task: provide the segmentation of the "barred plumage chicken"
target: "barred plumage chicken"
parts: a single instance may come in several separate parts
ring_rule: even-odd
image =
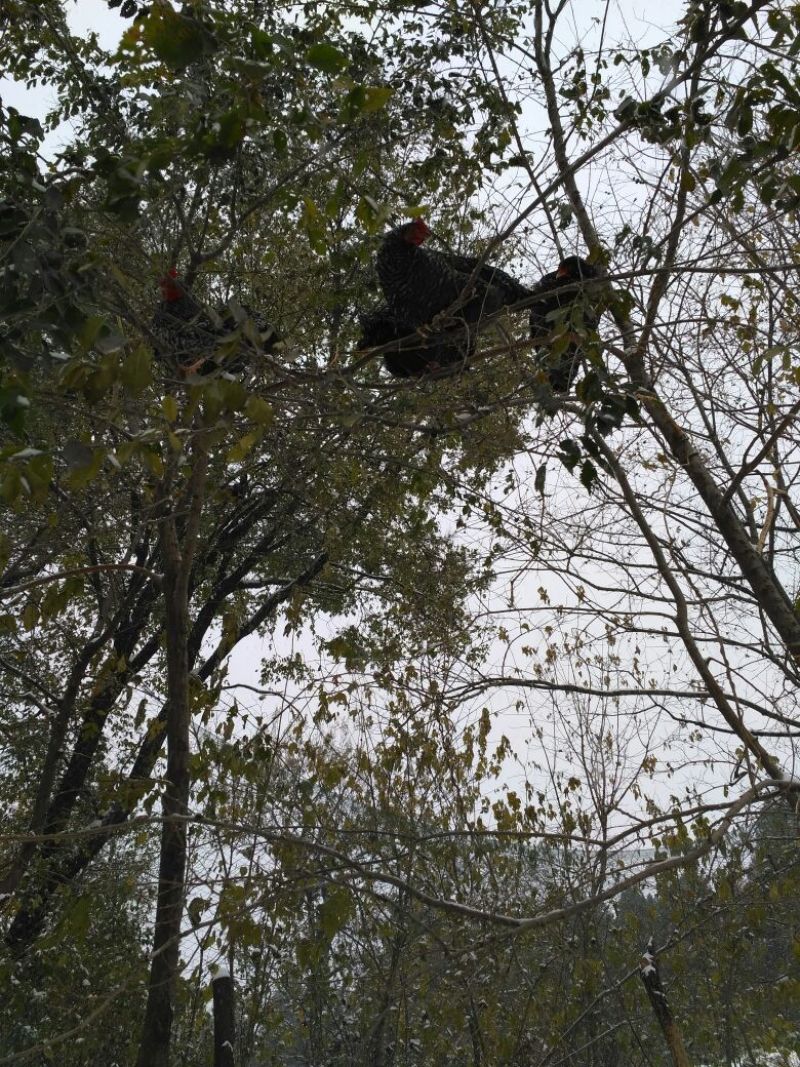
[[[425,249],[421,247],[432,233],[424,221],[419,218],[395,228],[385,235],[377,255],[376,265],[378,275],[388,307],[398,322],[417,328],[426,324],[454,304],[453,318],[467,325],[471,337],[481,319],[532,295],[532,291],[501,269],[482,262],[479,258]]]
[[[186,287],[176,269],[172,268],[160,281],[162,298],[154,313],[151,328],[157,340],[157,353],[160,358],[175,364],[182,373],[206,375],[220,369],[232,373],[241,372],[253,356],[271,352],[280,337],[269,322],[259,313],[244,305],[238,305],[233,309],[210,309],[201,304]]]
[[[395,346],[383,353],[383,361],[386,368],[393,376],[402,378],[419,377],[427,373],[464,364],[474,349],[474,341],[462,333],[428,335],[420,336],[413,325],[399,321],[393,314],[387,303],[383,303],[361,319],[362,334],[358,345],[359,349],[381,347],[396,342]]]

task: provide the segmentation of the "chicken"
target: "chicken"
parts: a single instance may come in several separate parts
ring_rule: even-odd
[[[586,335],[596,330],[599,321],[597,313],[590,305],[584,283],[598,277],[597,269],[579,256],[571,256],[563,259],[557,270],[544,276],[534,291],[534,300],[530,306],[530,329],[533,340],[539,344],[539,364],[546,368],[550,384],[554,392],[568,392],[580,368]],[[552,353],[554,342],[566,334],[570,338],[566,346],[556,354]]]
[[[421,248],[432,232],[420,218],[395,228],[385,235],[378,252],[376,264],[378,276],[388,307],[398,322],[416,328],[429,324],[435,317],[454,305],[453,318],[466,324],[468,336],[472,337],[480,320],[531,296],[532,291],[499,268],[483,263],[480,259]]]
[[[184,374],[209,374],[218,369],[230,372],[241,372],[250,357],[259,353],[269,353],[280,339],[273,327],[262,316],[245,305],[236,305],[232,308],[213,310],[205,308],[185,286],[176,269],[172,268],[160,281],[162,298],[155,311],[152,322],[152,331],[157,340],[157,353],[161,358],[175,363]],[[230,345],[233,351],[225,352],[226,345]]]
[[[402,378],[419,377],[429,372],[458,365],[464,365],[474,349],[474,341],[457,334],[418,335],[415,326],[397,320],[388,305],[382,303],[361,320],[362,334],[358,347],[362,349],[381,347],[394,342],[398,342],[393,348],[383,353],[383,361],[386,368],[393,376]]]

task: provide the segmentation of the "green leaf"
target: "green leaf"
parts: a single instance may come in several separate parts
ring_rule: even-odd
[[[6,467],[0,482],[0,496],[7,504],[13,504],[20,494],[22,487],[22,477],[21,473],[16,466],[10,465]]]
[[[688,171],[682,175],[680,186],[682,192],[693,192],[697,184],[695,177]]]
[[[103,318],[97,315],[92,315],[85,320],[79,334],[79,339],[81,344],[84,349],[89,350],[94,344],[105,324]]]
[[[266,400],[259,396],[253,395],[248,397],[245,407],[245,412],[248,417],[258,424],[264,426],[271,424],[274,420],[274,412],[272,407]]]
[[[124,360],[120,373],[120,379],[128,391],[137,395],[153,382],[151,353],[144,345],[140,345]]]
[[[217,382],[224,409],[230,412],[241,411],[245,406],[248,396],[243,384],[239,381],[230,381],[221,379]]]
[[[273,52],[273,41],[271,35],[257,27],[253,27],[251,33],[251,40],[254,52],[258,59],[265,59],[271,56]]]
[[[69,601],[69,597],[61,583],[55,583],[48,587],[43,598],[41,606],[41,616],[42,622],[46,622],[60,614],[64,609]]]
[[[322,42],[311,46],[306,53],[306,60],[314,67],[326,73],[333,74],[338,73],[346,69],[349,62],[346,56],[339,50],[330,44]]]
[[[26,411],[29,406],[28,399],[23,389],[14,383],[10,388],[0,388],[0,417],[16,434],[21,434],[24,430]]]
[[[70,907],[59,924],[57,928],[61,938],[68,934],[70,939],[74,939],[78,943],[85,941],[90,927],[93,908],[93,899],[88,893],[77,899],[74,904]]]
[[[299,966],[305,970],[312,971],[316,966],[319,960],[321,952],[321,946],[309,938],[301,938],[296,943],[295,948],[296,956]]]
[[[195,145],[198,152],[210,159],[220,161],[232,158],[235,153],[237,147],[243,139],[247,130],[247,115],[242,111],[232,110],[216,117],[208,129],[204,130],[195,140]]]
[[[346,890],[337,887],[330,890],[319,909],[319,920],[324,935],[330,940],[341,930],[352,911],[352,907],[350,895]]]
[[[312,249],[323,255],[327,249],[325,225],[318,208],[310,197],[304,197],[304,205],[301,217],[301,222],[307,233]]]
[[[32,601],[28,601],[22,613],[21,618],[24,628],[29,631],[33,630],[37,624],[39,619],[39,614],[38,605]]]
[[[116,448],[115,458],[120,465],[124,466],[136,452],[139,447],[138,442],[132,441],[123,442]]]
[[[379,207],[371,197],[367,196],[363,196],[360,200],[356,208],[356,218],[369,229],[373,227],[379,219],[380,213]]]
[[[79,489],[85,487],[96,477],[100,470],[104,461],[105,453],[102,448],[95,448],[88,463],[70,468],[66,481],[69,486],[74,489]]]
[[[176,12],[168,5],[161,5],[153,8],[145,20],[142,35],[144,41],[161,61],[176,70],[184,68],[204,55],[215,50],[216,42],[205,26],[196,19]]]
[[[364,91],[364,101],[361,110],[368,113],[374,112],[384,107],[395,91],[391,87],[385,86],[367,86]]]
[[[113,384],[117,376],[117,365],[115,359],[106,357],[100,363],[95,370],[91,372],[83,386],[83,393],[89,404],[94,404],[104,396]]]

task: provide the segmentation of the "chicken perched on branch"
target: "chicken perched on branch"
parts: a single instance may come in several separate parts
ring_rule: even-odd
[[[599,316],[591,304],[585,283],[598,278],[598,269],[577,255],[563,259],[557,270],[544,276],[534,291],[535,298],[530,307],[530,325],[531,337],[539,346],[539,364],[546,368],[550,384],[554,392],[568,392],[580,368],[583,357],[583,348],[587,335],[597,329]]]
[[[235,305],[230,308],[213,310],[203,306],[186,287],[174,267],[160,280],[161,300],[155,309],[151,329],[157,340],[157,354],[163,359],[175,363],[184,374],[209,374],[220,369],[229,372],[241,372],[251,357],[271,352],[280,339],[273,327],[262,316],[245,305]]]
[[[385,368],[394,376],[403,378],[420,377],[429,372],[465,364],[474,349],[474,341],[461,332],[446,334],[420,335],[413,325],[399,321],[386,303],[382,303],[370,313],[361,319],[362,334],[358,346],[360,350],[393,345],[382,354]]]
[[[428,325],[437,316],[451,308],[453,321],[465,324],[464,340],[457,344],[460,359],[465,359],[474,348],[474,338],[482,319],[531,296],[532,291],[499,268],[483,263],[481,259],[427,249],[422,246],[432,233],[424,221],[419,218],[391,230],[383,239],[376,258],[377,273],[389,311],[399,325],[416,329]]]

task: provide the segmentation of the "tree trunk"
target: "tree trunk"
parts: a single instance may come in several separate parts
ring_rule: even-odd
[[[167,783],[162,806],[163,816],[156,916],[148,997],[137,1067],[167,1067],[171,1026],[179,963],[180,927],[183,907],[186,854],[186,823],[183,817],[187,814],[189,794],[189,700],[187,646],[188,628],[188,605],[181,600],[179,587],[169,581],[165,593],[167,600],[167,663],[169,702],[167,729],[168,756],[167,763]]]
[[[214,1028],[214,1067],[234,1067],[235,1011],[235,994],[232,976],[228,973],[222,973],[212,980]]]
[[[109,831],[125,822],[131,817],[143,788],[150,788],[149,782],[164,741],[169,704],[165,703],[158,715],[150,722],[123,790],[124,799],[115,801],[101,821],[96,834],[86,839],[77,847],[47,846],[53,854],[47,871],[14,917],[6,938],[10,950],[16,955],[22,955],[41,933],[55,894],[78,877],[100,851],[112,835]],[[269,597],[240,630],[240,638],[252,632],[290,598],[294,590],[309,586],[322,570],[328,558],[327,553],[320,552],[300,574]],[[210,676],[223,658],[218,646],[194,671],[202,681]],[[199,646],[208,629],[196,632],[189,640],[190,654],[193,646]],[[19,881],[14,873],[11,887]],[[145,658],[140,651],[137,655],[137,661]],[[45,848],[44,853],[49,859],[50,853]]]
[[[680,1029],[671,1012],[661,980],[651,938],[646,952],[639,963],[640,976],[645,988],[656,1018],[664,1034],[674,1067],[691,1067],[684,1045]]]
[[[170,1035],[180,966],[180,931],[184,902],[188,806],[190,791],[190,722],[191,716],[189,678],[189,584],[194,546],[200,518],[208,457],[200,446],[197,451],[187,494],[188,516],[180,538],[176,514],[181,508],[171,502],[170,482],[165,480],[164,502],[170,502],[171,510],[162,517],[161,541],[164,570],[164,597],[166,621],[167,687],[167,782],[162,804],[163,815],[156,915],[148,996],[136,1067],[168,1067]]]

